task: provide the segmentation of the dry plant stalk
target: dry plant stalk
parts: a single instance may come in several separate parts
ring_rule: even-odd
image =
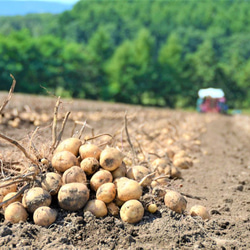
[[[60,103],[60,95],[57,100],[56,104],[54,108],[54,115],[52,127],[52,150],[56,149],[55,148],[55,146],[57,138],[57,116]]]
[[[11,73],[10,76],[13,80],[12,85],[9,91],[8,97],[7,98],[4,102],[0,108],[0,114],[1,114],[3,110],[10,100],[12,96],[12,94],[14,90],[16,83],[16,81],[13,75]]]

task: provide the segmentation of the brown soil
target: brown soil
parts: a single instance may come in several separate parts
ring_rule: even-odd
[[[64,100],[60,112],[72,111],[73,116],[80,112],[84,113],[79,119],[83,121],[87,119],[87,123],[95,129],[95,134],[106,133],[114,134],[124,126],[124,115],[126,110],[128,117],[128,127],[132,142],[135,143],[136,136],[142,133],[146,137],[139,137],[143,149],[160,154],[169,147],[158,133],[167,127],[171,128],[166,135],[171,134],[170,139],[174,139],[180,148],[188,150],[194,162],[193,167],[182,171],[183,180],[172,181],[171,187],[185,194],[188,202],[187,211],[184,215],[177,214],[165,207],[162,198],[151,196],[150,191],[146,188],[141,199],[144,205],[148,200],[154,200],[160,209],[153,215],[146,211],[142,220],[134,225],[123,223],[119,217],[108,216],[97,219],[90,213],[84,213],[80,211],[70,213],[59,209],[55,200],[52,206],[57,209],[59,215],[55,223],[48,228],[34,225],[31,214],[26,223],[13,224],[4,222],[4,217],[0,214],[0,249],[7,249],[15,248],[20,249],[250,249],[250,136],[250,117],[241,115],[229,116],[214,114],[199,114],[190,112],[176,111],[119,104],[109,104],[105,103],[79,100],[73,102]],[[20,112],[26,104],[32,110],[40,114],[44,112],[52,116],[56,99],[41,97],[35,97],[15,94],[5,110],[6,114],[11,112],[15,109]],[[32,122],[22,121],[17,128],[13,128],[3,120],[0,129],[1,133],[9,136],[23,143],[27,142],[28,135],[34,131],[35,127]],[[11,145],[0,139],[0,155],[2,154],[3,161],[27,161],[18,150]],[[212,218],[208,221],[204,221],[199,217],[189,217],[188,212],[193,204],[200,204],[206,206],[209,210]],[[48,126],[51,122],[51,118],[47,125],[41,125],[40,134],[35,136],[37,146],[50,142],[51,134]],[[74,123],[70,120],[65,129],[63,138],[70,136]],[[0,100],[2,100],[6,93],[0,93]],[[201,197],[200,200],[187,197],[191,196]],[[86,128],[85,134],[91,133],[90,129]],[[142,142],[150,137],[145,146]],[[122,137],[118,133],[117,140]]]

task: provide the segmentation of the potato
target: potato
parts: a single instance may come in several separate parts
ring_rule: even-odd
[[[75,155],[68,151],[60,151],[62,152],[58,152],[53,155],[52,160],[51,162],[53,167],[58,171],[60,172],[64,172],[68,169],[73,166],[78,165],[78,161]]]
[[[41,182],[42,188],[50,193],[50,195],[55,195],[57,194],[59,190],[62,185],[62,179],[60,174],[55,173],[51,172],[48,172],[42,176],[42,180]]]
[[[62,178],[63,185],[64,184],[70,183],[74,182],[87,184],[87,180],[85,172],[78,166],[73,166],[71,167],[63,173]]]
[[[178,169],[174,166],[167,166],[164,171],[165,175],[169,175],[171,178],[182,178],[182,176],[180,170]]]
[[[37,225],[47,227],[51,225],[51,224],[55,222],[57,215],[57,211],[51,208],[46,206],[43,206],[38,208],[34,211],[33,217],[34,223]]]
[[[117,190],[117,198],[122,201],[127,201],[133,199],[140,199],[140,198],[142,194],[142,189],[138,182],[134,180],[129,179],[126,177],[120,177],[122,178],[117,178],[114,182],[115,185]]]
[[[109,147],[111,148],[106,148],[101,152],[100,157],[100,164],[102,168],[106,170],[113,171],[119,167],[122,163],[122,161],[124,157],[122,153],[122,152],[115,148]]]
[[[2,206],[2,207],[4,211],[6,207],[10,204],[19,201],[17,202],[21,202],[22,201],[22,197],[21,195],[9,201]],[[3,202],[4,202],[11,198],[17,194],[17,192],[11,192],[6,195],[4,197],[2,201]]]
[[[109,214],[113,216],[118,216],[119,214],[119,207],[113,202],[106,204],[108,211]]]
[[[28,217],[28,214],[26,210],[23,205],[19,202],[15,202],[10,204],[6,207],[4,214],[5,220],[10,222],[13,223],[19,223],[21,221],[26,221]]]
[[[158,176],[160,177],[156,179],[151,182],[151,187],[153,188],[157,186],[168,186],[170,184],[169,180],[166,176],[162,176],[164,178],[160,178],[161,176]]]
[[[170,190],[166,190],[166,193],[164,197],[164,202],[167,207],[176,212],[181,214],[182,213],[183,213],[186,208],[187,204],[187,202],[185,198],[179,193],[176,191]]]
[[[4,196],[11,192],[16,192],[17,190],[17,186],[15,183],[4,187],[0,187],[0,201],[1,203],[3,199],[4,197]],[[13,181],[4,181],[0,183],[0,186],[3,186]]]
[[[144,209],[142,203],[137,200],[127,200],[122,206],[120,212],[120,216],[122,220],[123,221],[129,223],[136,223],[140,221],[143,217],[144,213]]]
[[[64,140],[58,145],[58,146],[55,151],[56,152],[68,151],[75,155],[76,156],[80,155],[79,154],[79,149],[82,144],[81,140],[77,138],[68,138]]]
[[[179,158],[174,158],[173,163],[174,166],[178,168],[185,169],[187,169],[193,166],[193,162],[191,158],[187,157],[177,157]]]
[[[120,207],[126,202],[124,201],[122,201],[116,197],[114,201],[117,206]]]
[[[109,183],[113,181],[113,179],[112,175],[109,171],[105,170],[100,170],[98,171],[91,177],[90,182],[90,186],[92,190],[97,191],[98,188],[105,183]]]
[[[113,179],[121,177],[125,177],[127,172],[126,164],[123,162],[122,163],[118,168],[113,171],[111,171],[113,178]]]
[[[153,203],[154,204],[150,204],[147,206],[147,210],[151,213],[156,213],[154,212],[158,211],[158,209],[157,205]]]
[[[186,151],[184,150],[179,150],[181,151],[176,152],[173,158],[174,161],[176,159],[179,158],[189,157]]]
[[[80,164],[81,169],[88,175],[91,175],[98,171],[100,166],[99,162],[96,158],[92,157],[86,157],[88,158],[83,159]]]
[[[72,211],[76,211],[84,207],[84,206],[87,202],[89,198],[89,190],[85,184],[81,183],[70,183],[63,185],[60,189],[58,193],[58,202],[60,207],[66,210]]]
[[[101,200],[106,203],[109,203],[115,199],[116,195],[116,188],[114,184],[112,183],[104,183],[98,188],[96,194],[96,198],[99,200]]]
[[[139,182],[147,175],[150,174],[150,170],[147,168],[143,166],[137,165],[135,166],[133,166],[128,169],[127,173],[127,177],[131,179],[135,180]],[[147,184],[149,184],[148,182]]]
[[[195,205],[191,207],[190,211],[190,215],[193,216],[199,216],[204,220],[209,220],[211,218],[209,213],[206,208],[207,207],[205,207],[201,205]]]
[[[40,187],[35,187],[30,189],[24,194],[24,195],[22,199],[22,203],[24,207],[29,211],[27,212],[33,213],[38,207],[45,206],[49,206],[51,203],[51,196],[48,191],[47,191]]]
[[[97,146],[93,144],[83,144],[79,149],[79,153],[82,160],[88,157],[93,157],[97,159],[98,160],[99,160],[101,152],[101,149]]]
[[[103,201],[95,199],[96,200],[89,200],[84,209],[84,211],[90,211],[96,218],[97,216],[97,218],[106,216],[108,212],[106,205]]]

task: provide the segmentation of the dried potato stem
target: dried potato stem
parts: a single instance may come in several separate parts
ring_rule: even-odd
[[[88,125],[86,121],[85,122],[79,121],[74,121],[74,126],[72,132],[72,138],[74,134],[74,130],[77,124],[80,125],[82,125],[81,130],[80,129],[78,139],[80,139],[82,135],[82,134],[84,131],[86,127],[90,128],[92,133],[92,136],[94,136],[94,128],[92,126]]]
[[[21,146],[18,142],[13,139],[6,136],[0,133],[0,138],[4,139],[5,140],[19,148],[23,153],[26,157],[27,158],[33,162],[35,164],[37,164],[38,163],[36,158],[33,157],[35,156],[30,155],[23,146]]]
[[[195,196],[183,193],[179,193],[182,195],[192,199],[202,200],[203,199],[208,200],[206,199],[208,198],[204,197]]]
[[[139,185],[141,186],[150,178],[156,173],[154,172],[152,173],[151,173],[147,175],[140,180]]]
[[[67,112],[64,118],[61,129],[58,136],[55,144],[55,149],[57,147],[61,140],[63,133],[63,132],[65,128],[66,123],[71,112]]]
[[[35,135],[39,129],[39,127],[36,127],[35,131],[33,132],[30,138],[29,149],[29,154],[31,150],[31,148],[33,148],[35,152],[39,155],[39,152],[35,146],[33,142],[33,139]]]
[[[10,76],[13,80],[12,85],[9,91],[8,97],[7,98],[4,102],[0,108],[0,114],[1,114],[3,110],[10,100],[12,96],[12,94],[14,90],[16,83],[16,81],[13,75],[11,73]]]
[[[56,104],[54,108],[54,114],[52,128],[52,149],[56,148],[55,147],[57,136],[57,116],[60,103],[60,95],[57,100]]]
[[[1,173],[4,178],[5,176],[3,169],[3,161],[0,159]]]
[[[127,139],[132,151],[133,157],[132,162],[133,160],[133,165],[135,165],[135,160],[136,156],[132,142],[131,142],[127,126],[127,111],[125,112],[124,121],[125,130],[127,138]]]
[[[31,176],[35,177],[33,176],[35,176],[35,172],[30,172],[26,174],[21,176],[12,177],[8,177],[6,178],[1,180],[1,182],[5,182],[11,180],[12,180],[12,182],[6,183],[2,185],[0,185],[0,188],[6,187],[16,183],[20,183],[26,181],[32,181],[33,179],[28,178]],[[17,179],[22,179],[20,180]]]

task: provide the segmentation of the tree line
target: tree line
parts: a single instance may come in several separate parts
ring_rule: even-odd
[[[187,1],[153,0],[107,1],[103,0],[95,1],[80,0],[72,10],[57,15],[47,14],[32,14],[24,16],[0,17],[0,89],[8,90],[11,80],[8,74],[12,73],[18,81],[17,91],[22,92],[40,94],[51,92],[61,96],[147,105],[167,106],[173,108],[195,106],[198,89],[209,87],[222,88],[226,94],[229,106],[235,108],[250,108],[250,4],[246,1],[197,1],[191,0]]]

